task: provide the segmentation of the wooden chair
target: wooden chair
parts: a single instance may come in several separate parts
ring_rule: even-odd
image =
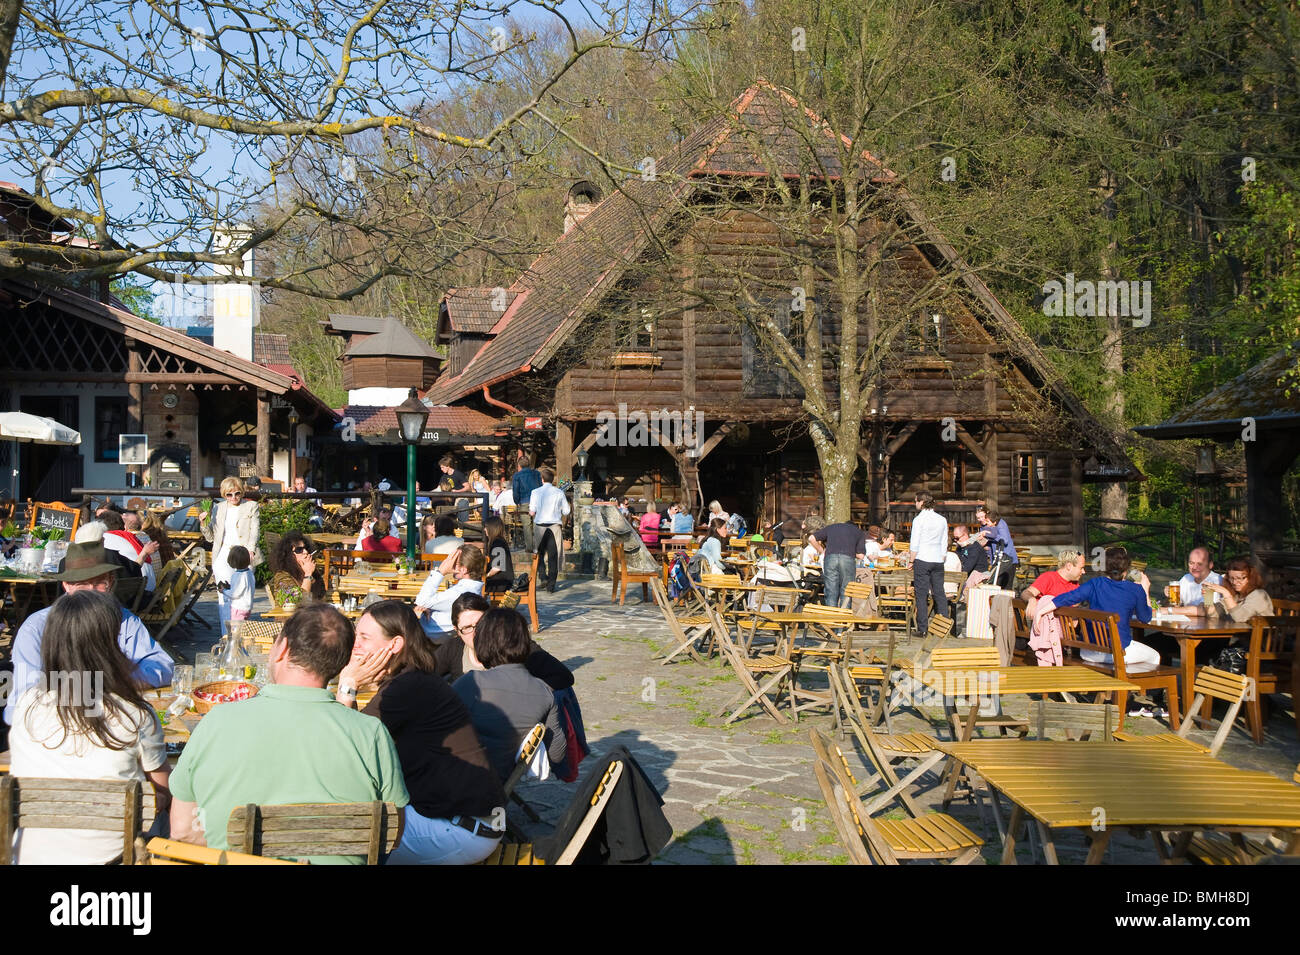
[[[738,699],[744,701],[728,715],[723,724],[730,724],[756,704],[782,725],[788,721],[778,707],[781,695],[789,689],[794,664],[789,658],[773,654],[761,654],[747,658],[732,639],[729,629],[715,608],[710,607],[709,612],[714,620],[714,633],[725,660],[740,681],[742,690],[717,712],[724,715]]]
[[[874,818],[872,812],[861,806],[854,792],[856,787],[844,768],[832,759],[819,757],[814,761],[814,773],[835,826],[853,864],[899,864],[905,860],[949,861],[953,864],[970,864],[980,858],[981,839],[950,816],[936,813],[903,819]],[[823,750],[837,750],[833,743],[823,739]],[[889,787],[884,796],[896,787]]]
[[[1294,701],[1295,688],[1293,678],[1297,638],[1300,634],[1300,617],[1274,616],[1270,617],[1256,616],[1250,620],[1251,632],[1246,661],[1246,676],[1252,680],[1254,690],[1246,700],[1247,719],[1254,742],[1260,745],[1263,741],[1265,720],[1267,716],[1267,695],[1277,693],[1291,693]]]
[[[1050,731],[1062,731],[1066,739],[1099,742],[1111,742],[1116,736],[1116,730],[1123,725],[1117,705],[1111,704],[1069,703],[1043,699],[1030,702],[1024,717],[1028,735],[1037,740],[1048,740],[1054,737]]]
[[[1278,851],[1269,843],[1246,838],[1242,833],[1201,832],[1193,836],[1188,845],[1186,857],[1205,865],[1255,865],[1278,855]],[[1292,832],[1277,830],[1272,835],[1284,852],[1300,841],[1300,836]],[[1166,857],[1166,846],[1158,833],[1153,833],[1153,839],[1162,858]],[[1293,773],[1293,782],[1300,786],[1300,764]]]
[[[357,558],[357,552],[341,548],[325,548],[323,552],[323,577],[327,590],[332,591],[337,590],[337,579],[350,571]]]
[[[929,667],[934,670],[958,670],[969,671],[992,670],[1000,667],[1000,657],[996,647],[989,645],[966,646],[958,645],[936,647],[930,656]],[[996,728],[1002,736],[1011,729],[1022,734],[1027,731],[1026,718],[1000,713],[992,715],[976,715],[975,728]],[[959,705],[949,706],[945,703],[956,740],[964,738],[965,720],[970,712]]]
[[[376,800],[368,803],[273,805],[249,804],[232,810],[227,827],[227,844],[236,851],[254,855],[294,858],[313,856],[365,856],[367,865],[376,865],[399,844],[402,826],[402,812],[394,804]]]
[[[526,607],[530,615],[532,632],[537,634],[541,629],[537,606],[537,590],[538,570],[540,555],[536,552],[532,557],[529,574],[528,588],[521,598],[518,606]]]
[[[649,583],[660,579],[659,571],[632,571],[628,569],[625,549],[617,540],[611,543],[611,564],[610,571],[613,584],[612,602],[616,597],[620,606],[624,606],[628,583],[641,583],[644,603],[650,602]]]
[[[1285,617],[1300,617],[1300,600],[1291,600],[1279,598],[1273,598],[1272,602],[1274,610],[1274,615]]]
[[[549,863],[536,856],[531,844],[504,843],[480,864],[485,865],[572,865],[583,848],[607,806],[612,795],[623,774],[624,764],[620,759],[610,762],[590,802],[589,808],[573,837],[554,861]]]
[[[1167,743],[1192,747],[1215,757],[1226,740],[1237,718],[1244,701],[1251,695],[1251,678],[1243,674],[1233,674],[1210,667],[1204,667],[1197,673],[1193,688],[1195,696],[1188,712],[1190,717],[1184,720],[1177,733],[1144,735],[1121,732],[1115,734],[1116,739],[1126,741]],[[1200,716],[1202,705],[1207,699],[1218,699],[1228,702],[1228,709],[1213,740],[1208,747],[1190,740],[1187,736],[1198,722],[1213,722]]]
[[[250,619],[241,622],[239,633],[241,640],[247,642],[251,641],[257,648],[259,652],[268,652],[278,637],[283,626],[283,621],[277,620],[254,620]]]
[[[516,763],[503,785],[504,794],[519,806],[533,823],[541,822],[540,816],[526,801],[514,791],[519,782],[527,775],[528,770],[544,740],[546,726],[538,722],[524,738]]]
[[[676,645],[671,651],[665,651],[659,662],[665,666],[680,654],[687,653],[697,662],[704,662],[700,654],[695,648],[695,644],[712,630],[713,618],[701,609],[697,614],[679,615],[670,601],[661,581],[655,580],[651,585],[652,594],[669,628]]]
[[[850,581],[844,585],[844,596],[849,599],[849,606],[861,616],[878,616],[877,594],[874,586],[862,581]]]
[[[1112,663],[1091,663],[1080,659],[1081,665],[1138,685],[1143,690],[1163,689],[1167,695],[1170,724],[1176,731],[1180,725],[1178,683],[1179,669],[1162,665],[1133,668],[1126,666],[1118,629],[1118,615],[1075,607],[1064,607],[1056,609],[1056,616],[1062,623],[1062,650],[1092,650],[1111,655]],[[1124,713],[1128,691],[1118,691],[1116,703]]]
[[[112,592],[115,598],[127,609],[133,612],[137,610],[144,593],[145,578],[141,577],[127,577],[117,576],[113,583]]]
[[[149,865],[298,865],[302,863],[247,854],[226,850],[219,850],[163,838],[155,837],[148,842],[144,864]]]
[[[65,829],[120,832],[122,837],[121,864],[132,864],[142,861],[137,855],[142,816],[142,784],[137,780],[101,780],[17,777],[0,775],[0,866],[12,865],[14,836],[17,829]]]

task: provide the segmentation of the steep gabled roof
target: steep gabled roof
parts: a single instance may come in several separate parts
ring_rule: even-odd
[[[446,430],[453,436],[490,436],[501,424],[499,420],[470,408],[444,406],[430,407],[425,428]],[[357,434],[368,435],[384,434],[400,427],[393,407],[350,405],[341,410],[342,415],[354,418]]]
[[[353,342],[344,354],[345,358],[368,356],[392,356],[440,359],[439,355],[432,349],[428,343],[416,335],[394,318],[386,318],[376,332]]]
[[[447,291],[442,303],[451,332],[485,335],[490,334],[514,299],[516,293],[503,289],[504,296],[498,300],[496,289],[483,287],[452,288]]]
[[[289,349],[288,334],[255,332],[253,343],[253,359],[256,363],[270,366],[281,365],[292,365],[292,360]]]
[[[1253,419],[1258,428],[1283,427],[1300,427],[1300,389],[1292,385],[1290,396],[1284,377],[1297,371],[1299,341],[1267,358],[1157,425],[1133,428],[1138,433],[1158,440],[1228,434],[1240,436],[1243,429],[1243,419]]]
[[[324,329],[326,334],[331,334],[343,336],[350,336],[354,334],[375,334],[382,330],[384,322],[390,320],[392,316],[364,316],[334,313],[330,315],[328,320],[319,323]]]

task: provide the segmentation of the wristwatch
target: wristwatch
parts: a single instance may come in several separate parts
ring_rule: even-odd
[[[340,684],[338,694],[352,700],[355,700],[357,696],[357,687],[352,685]]]

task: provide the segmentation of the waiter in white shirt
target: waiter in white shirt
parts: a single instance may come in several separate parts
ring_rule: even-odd
[[[934,498],[928,491],[918,491],[915,496],[915,506],[918,513],[912,524],[909,548],[909,556],[913,567],[917,622],[918,630],[923,637],[927,630],[929,611],[929,599],[933,597],[937,613],[944,616],[950,615],[944,587],[944,562],[948,547],[948,524],[946,518],[934,511]]]
[[[536,541],[538,556],[538,587],[545,585],[548,592],[554,593],[562,550],[562,525],[564,517],[570,514],[570,506],[564,493],[553,485],[554,472],[547,467],[539,470],[542,486],[534,490],[530,496],[529,509],[537,535]]]

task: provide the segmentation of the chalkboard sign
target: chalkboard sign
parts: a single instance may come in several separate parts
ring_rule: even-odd
[[[80,511],[59,503],[52,503],[48,504],[36,503],[33,508],[30,527],[58,528],[63,531],[63,540],[71,542],[80,520]]]

